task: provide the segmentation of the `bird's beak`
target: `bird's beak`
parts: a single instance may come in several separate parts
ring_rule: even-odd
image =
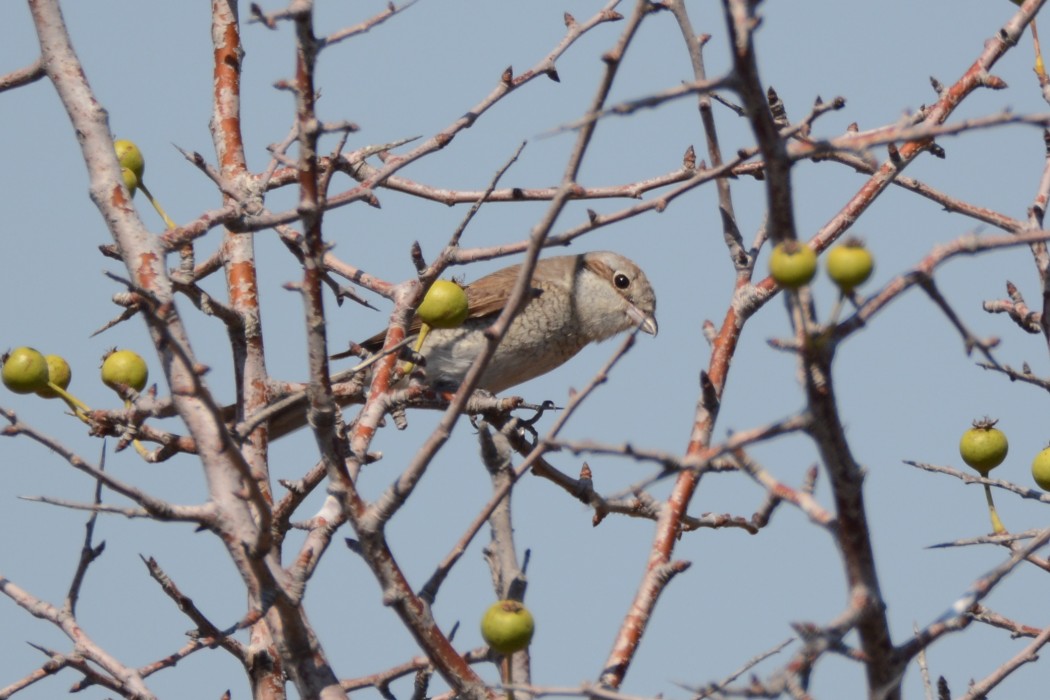
[[[642,331],[655,337],[658,332],[658,325],[654,316],[646,314],[632,304],[628,304],[627,314]]]

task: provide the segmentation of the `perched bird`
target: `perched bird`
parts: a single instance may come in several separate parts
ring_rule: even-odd
[[[603,251],[541,259],[536,265],[527,302],[508,330],[478,383],[478,388],[497,393],[549,372],[575,355],[587,345],[637,327],[655,336],[658,329],[655,317],[656,296],[643,271],[632,261],[616,253]],[[461,382],[475,358],[484,347],[483,332],[504,308],[520,270],[520,265],[513,265],[494,272],[465,287],[469,312],[467,320],[456,328],[430,330],[419,352],[425,357],[425,377],[434,386],[454,386]],[[362,344],[367,350],[379,350],[386,334],[380,333]],[[417,317],[408,330],[410,337],[419,333],[421,323]]]
[[[589,344],[635,328],[655,336],[659,330],[655,318],[656,296],[645,274],[632,260],[613,252],[602,251],[540,259],[535,267],[527,300],[498,346],[476,388],[499,393],[557,368]],[[485,344],[483,332],[504,308],[521,268],[512,264],[465,286],[469,312],[466,320],[456,328],[432,328],[418,351],[425,359],[424,373],[427,382],[436,388],[456,388]],[[271,435],[282,434],[305,424],[305,416],[297,417],[293,424],[286,415],[277,427],[271,420]],[[373,353],[383,346],[385,330],[360,344]],[[408,329],[409,340],[415,341],[422,324],[417,316]]]

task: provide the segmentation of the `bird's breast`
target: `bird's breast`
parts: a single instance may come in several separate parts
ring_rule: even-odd
[[[541,297],[532,301],[514,321],[498,347],[479,383],[479,388],[498,393],[543,374],[559,366],[579,352],[590,341],[580,333],[580,323],[573,323],[572,314],[561,313],[540,303]],[[436,383],[460,384],[475,359],[485,346],[484,331],[495,318],[471,320],[457,329],[431,330],[421,351],[426,357],[426,374],[429,382]]]

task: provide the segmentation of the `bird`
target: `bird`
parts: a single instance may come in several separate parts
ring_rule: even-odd
[[[557,256],[538,260],[533,274],[526,304],[509,328],[477,384],[478,388],[497,394],[550,371],[563,364],[592,342],[599,342],[636,327],[654,336],[659,332],[655,316],[656,298],[649,280],[637,264],[620,254],[607,250],[573,255]],[[458,386],[484,346],[483,332],[503,310],[522,267],[518,263],[494,272],[465,287],[468,306],[468,318],[459,327],[430,329],[419,352],[425,359],[425,377],[434,386]],[[380,349],[386,336],[383,331],[361,344],[371,352]],[[410,325],[407,335],[416,337],[422,323],[417,317]]]
[[[535,265],[526,302],[497,347],[476,387],[496,395],[559,367],[589,345],[635,329],[656,337],[658,330],[655,293],[644,271],[631,259],[612,251],[596,251],[544,258]],[[493,272],[464,287],[468,305],[467,319],[455,328],[431,328],[417,352],[423,359],[423,377],[435,389],[453,389],[458,386],[485,345],[484,333],[504,308],[522,267],[519,263]],[[271,419],[271,438],[305,425],[305,408],[300,401],[297,415]],[[383,348],[386,332],[381,331],[359,345],[373,354]],[[416,316],[407,328],[407,340],[411,343],[417,339],[423,322]],[[333,355],[337,360],[350,352]]]

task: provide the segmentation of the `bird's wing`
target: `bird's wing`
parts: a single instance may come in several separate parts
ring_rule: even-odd
[[[520,271],[520,264],[498,270],[464,287],[467,296],[469,313],[468,320],[497,315],[504,307]],[[381,349],[385,340],[386,331],[383,330],[362,342],[361,346],[371,352],[375,352]],[[421,320],[417,316],[412,319],[407,330],[409,336],[420,332]],[[530,299],[539,296],[542,290],[534,284],[530,292]]]
[[[517,264],[494,272],[465,287],[468,300],[469,318],[478,318],[500,313],[504,308],[519,274],[521,265]],[[533,284],[530,290],[530,299],[537,297],[542,291],[537,285]]]

